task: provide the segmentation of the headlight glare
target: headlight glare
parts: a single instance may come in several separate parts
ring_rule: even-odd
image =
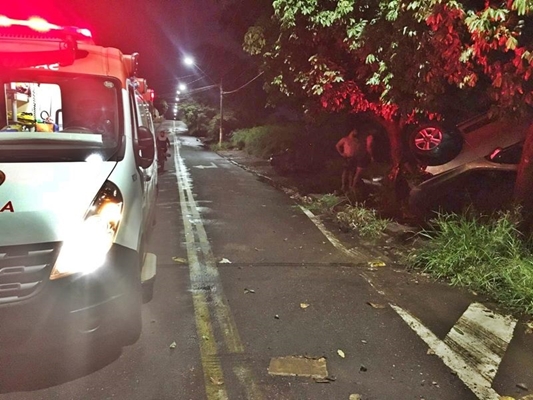
[[[100,190],[90,206],[83,220],[77,224],[72,229],[71,235],[65,240],[50,276],[51,281],[56,279],[77,273],[87,274],[93,272],[102,266],[105,262],[107,254],[113,243],[120,224],[123,210],[123,203],[122,196],[118,188],[112,183],[107,181]]]

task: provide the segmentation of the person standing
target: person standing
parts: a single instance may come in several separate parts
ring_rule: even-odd
[[[336,147],[337,152],[344,158],[344,166],[341,179],[342,183],[341,190],[345,192],[349,190],[355,191],[356,187],[362,180],[362,173],[370,164],[373,158],[372,151],[373,135],[364,136],[354,127],[348,135],[342,138],[337,142]]]

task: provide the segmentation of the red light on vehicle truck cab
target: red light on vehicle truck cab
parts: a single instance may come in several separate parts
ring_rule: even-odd
[[[36,31],[41,32],[47,32],[53,29],[58,29],[61,27],[49,23],[45,20],[41,18],[37,17],[31,17],[27,22],[27,26]]]
[[[92,38],[92,34],[90,30],[86,29],[77,29],[77,33],[78,33],[83,36],[87,38],[93,39]]]
[[[13,21],[9,18],[5,16],[1,16],[0,14],[0,27],[7,27],[11,26],[12,22]]]
[[[27,20],[22,20],[12,19],[6,16],[0,16],[0,27],[23,26],[27,27],[39,32],[47,32],[54,29],[60,29],[60,27],[56,25],[52,24],[48,22],[42,18],[38,17],[32,17]]]

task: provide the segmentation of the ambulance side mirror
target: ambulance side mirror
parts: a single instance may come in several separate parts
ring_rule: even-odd
[[[151,166],[154,161],[155,157],[155,142],[154,137],[152,133],[147,127],[142,126],[138,128],[138,141],[136,155],[138,165],[143,168],[147,168]]]

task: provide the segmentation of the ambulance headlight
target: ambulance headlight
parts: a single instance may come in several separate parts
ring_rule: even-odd
[[[51,274],[50,279],[52,280],[78,273],[87,274],[95,271],[105,263],[106,257],[115,239],[121,221],[123,210],[123,198],[117,186],[107,181],[102,187],[87,211],[83,221],[74,228],[72,233],[64,242]]]

